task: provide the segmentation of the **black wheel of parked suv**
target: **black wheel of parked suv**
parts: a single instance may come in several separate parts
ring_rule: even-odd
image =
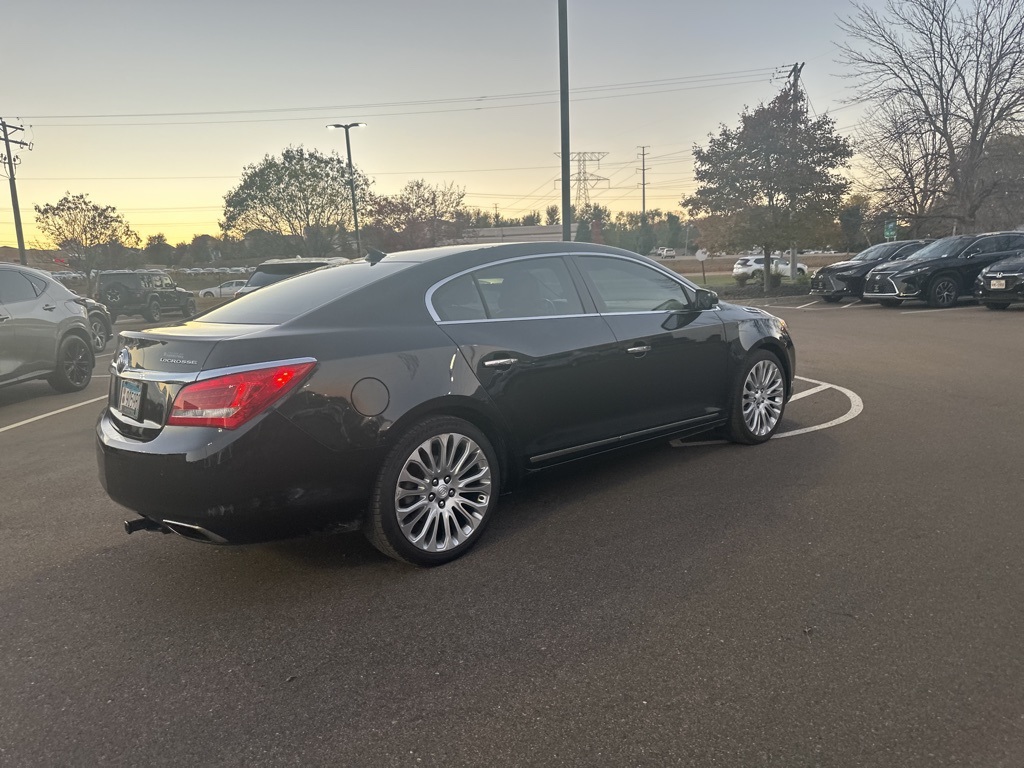
[[[47,379],[49,383],[55,390],[65,393],[81,391],[90,383],[95,360],[93,353],[86,341],[77,335],[68,335],[61,341],[58,351],[55,370]]]
[[[726,429],[726,435],[731,441],[746,444],[758,444],[769,440],[778,427],[784,412],[786,395],[786,378],[778,357],[766,350],[758,350],[748,358],[733,386],[730,403],[730,417]]]
[[[188,299],[182,307],[182,316],[187,319],[196,315],[197,311],[196,302],[192,299]]]
[[[152,322],[158,322],[161,318],[161,308],[159,302],[155,299],[150,301],[145,314],[146,319]]]
[[[383,463],[376,482],[370,504],[367,537],[385,555],[419,566],[440,565],[461,556],[477,542],[492,516],[500,487],[497,455],[485,434],[469,422],[449,415],[429,418],[405,432],[393,446]]]
[[[948,308],[955,305],[959,296],[959,284],[954,276],[946,274],[939,274],[929,285],[927,291],[927,303],[934,308]]]

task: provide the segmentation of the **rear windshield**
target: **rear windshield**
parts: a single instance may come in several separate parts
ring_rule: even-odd
[[[277,325],[298,317],[331,301],[413,265],[407,262],[382,262],[374,265],[363,261],[326,266],[283,279],[289,275],[274,275],[280,281],[245,295],[203,314],[196,322]]]
[[[284,264],[262,265],[257,268],[248,279],[247,285],[253,287],[262,287],[279,281],[285,278],[314,269],[323,265],[313,265],[301,264]]]

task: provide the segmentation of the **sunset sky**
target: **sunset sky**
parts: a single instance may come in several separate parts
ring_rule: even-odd
[[[514,217],[560,203],[557,0],[436,0],[429,2],[217,1],[33,0],[6,7],[5,82],[0,92],[0,117],[24,126],[33,151],[21,151],[17,182],[28,247],[46,246],[35,229],[33,206],[57,201],[66,192],[87,194],[96,203],[116,206],[142,238],[162,231],[172,244],[202,233],[218,235],[224,194],[239,181],[243,167],[293,144],[344,155],[344,133],[326,131],[326,123],[362,121],[368,126],[352,131],[353,161],[373,180],[376,193],[395,193],[410,179],[455,183],[466,190],[466,204]],[[848,0],[797,0],[784,4],[731,0],[714,3],[647,1],[568,0],[572,150],[608,152],[596,173],[610,180],[591,191],[591,199],[615,211],[641,209],[638,145],[649,145],[647,207],[677,210],[679,198],[693,190],[690,148],[723,123],[734,125],[742,108],[773,98],[794,61],[806,62],[802,78],[815,114],[833,110],[840,132],[850,135],[861,109],[843,104],[850,93],[836,62],[837,18],[852,12]],[[0,187],[0,245],[16,245],[10,196]]]

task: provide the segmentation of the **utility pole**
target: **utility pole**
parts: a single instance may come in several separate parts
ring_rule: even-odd
[[[649,145],[639,145],[638,147],[641,151],[639,155],[641,162],[641,166],[640,170],[642,178],[641,184],[642,196],[641,226],[640,249],[643,252],[650,249],[646,241],[647,222],[646,213],[646,172],[648,169],[646,165],[646,150],[650,148]]]
[[[27,265],[27,257],[25,245],[15,178],[15,168],[16,164],[11,147],[12,144],[31,150],[33,146],[27,142],[11,138],[12,134],[24,130],[24,126],[14,126],[7,123],[4,119],[0,117],[0,131],[3,135],[5,154],[3,159],[6,163],[11,193],[13,213],[20,260],[21,265]]]
[[[568,25],[567,0],[558,0],[559,71],[560,92],[561,160],[562,204],[562,241],[572,241],[571,228],[573,213],[570,203],[570,127],[568,55]]]
[[[798,101],[799,97],[799,81],[800,75],[805,63],[793,64],[790,74],[792,98],[792,122],[794,131],[795,131],[799,117]],[[797,261],[797,246],[794,237],[791,242],[790,257],[790,278],[795,281],[798,274]],[[792,201],[791,203],[791,224],[792,222]]]

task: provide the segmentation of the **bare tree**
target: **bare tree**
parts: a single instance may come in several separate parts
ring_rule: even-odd
[[[925,153],[916,159],[936,157],[930,153],[934,143],[943,166],[937,178],[946,175],[948,209],[943,213],[967,231],[974,231],[979,208],[995,189],[978,173],[991,138],[1016,126],[1024,113],[1024,0],[888,0],[884,12],[854,1],[855,14],[839,23],[850,41],[841,45],[842,59],[857,81],[856,98],[879,106],[889,104],[903,117],[913,114],[916,118],[904,127],[918,138],[905,148]],[[896,127],[890,120],[881,124]]]
[[[947,195],[951,184],[940,138],[923,123],[916,108],[904,99],[895,99],[881,104],[866,121],[860,132],[858,147],[867,167],[867,189],[876,198],[877,208],[888,210],[908,224],[912,236],[917,237],[932,232],[936,223],[949,215]]]

